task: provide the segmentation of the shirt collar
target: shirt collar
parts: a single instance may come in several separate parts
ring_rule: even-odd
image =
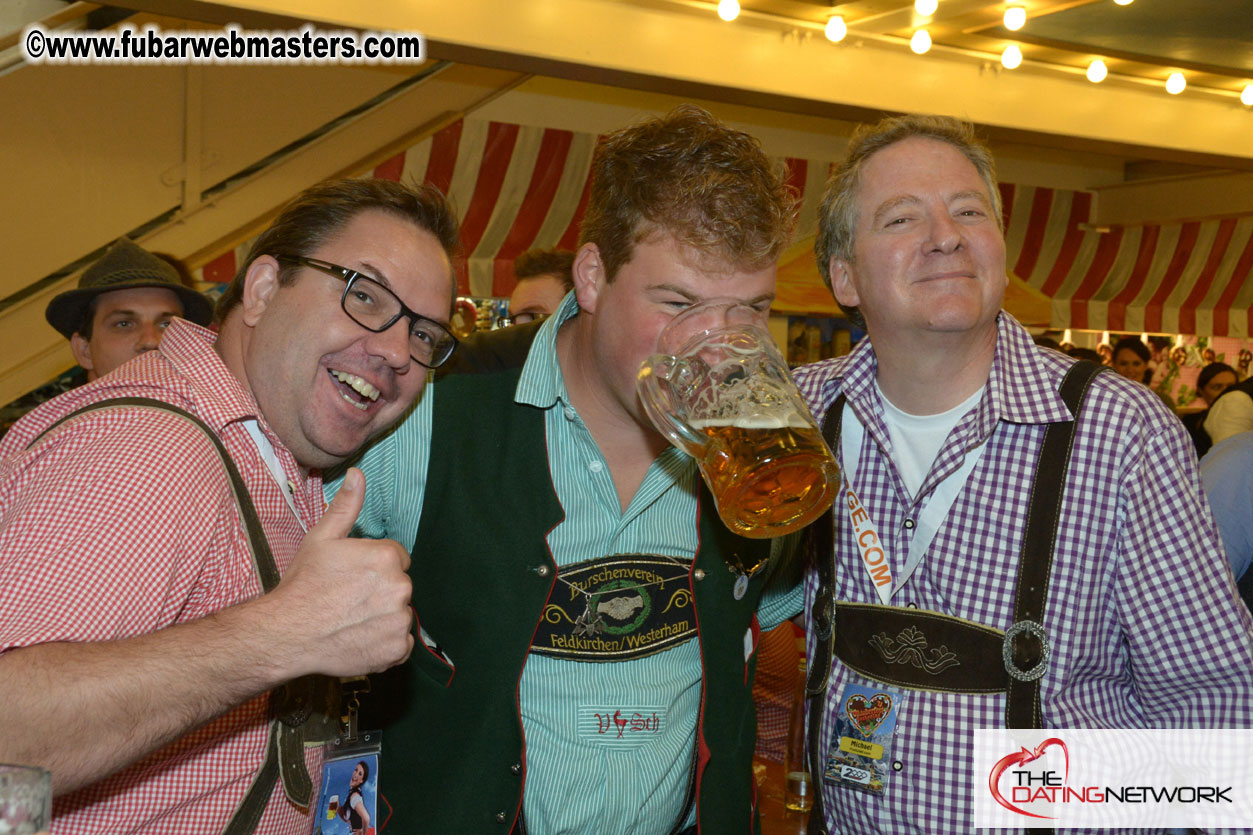
[[[218,335],[213,331],[182,319],[173,319],[164,333],[157,350],[186,381],[200,417],[211,429],[220,434],[227,424],[250,419],[257,420],[275,444],[279,445],[263,416],[255,399],[227,366],[214,348]]]
[[[545,320],[537,333],[524,365],[515,394],[515,402],[549,409],[560,401],[568,403],[569,399],[556,352],[556,337],[561,326],[580,312],[576,296],[571,290],[564,298],[555,312]]]
[[[1023,326],[1003,309],[998,316],[995,352],[986,390],[979,407],[977,436],[986,437],[1000,420],[1014,423],[1037,424],[1069,420],[1071,415],[1057,391],[1059,383],[1056,372],[1050,374],[1050,365]],[[831,377],[825,384],[823,402],[830,402],[834,387],[838,387],[850,402],[866,404],[874,397],[877,361],[869,338],[862,340],[850,354],[833,364]]]
[[[993,413],[990,418],[1025,424],[1041,424],[1070,420],[1072,416],[1058,392],[1060,381],[1056,368],[1047,359],[1047,350],[1036,345],[1024,327],[1005,310],[999,314],[997,345],[985,403],[991,403]]]

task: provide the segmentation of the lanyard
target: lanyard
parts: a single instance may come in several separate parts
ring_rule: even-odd
[[[247,419],[243,424],[254,443],[271,477],[278,487],[284,499],[300,527],[307,533],[308,529],[296,508],[292,492],[292,487],[285,474],[272,445],[261,430],[257,419]]]
[[[986,445],[986,440],[967,454],[961,467],[943,480],[935,489],[917,517],[906,563],[898,580],[894,582],[891,571],[891,563],[874,522],[853,489],[855,465],[864,441],[864,428],[846,401],[842,417],[841,445],[842,471],[846,479],[845,503],[862,563],[882,604],[887,606],[895,592],[905,585],[919,565],[943,521],[974,468]]]

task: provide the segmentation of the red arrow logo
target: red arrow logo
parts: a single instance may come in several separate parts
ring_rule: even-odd
[[[1027,764],[1041,757],[1046,749],[1055,745],[1061,747],[1065,760],[1064,780],[1068,782],[1069,759],[1068,750],[1063,740],[1056,738],[1049,738],[1044,740],[1033,750],[1024,747],[1018,752],[1007,755],[996,763],[989,776],[989,788],[993,797],[997,803],[1009,810],[1025,816],[1046,819],[1055,819],[1051,816],[1041,815],[1025,811],[1014,806],[1002,796],[999,790],[999,780],[1003,773],[1012,766],[1019,766]]]

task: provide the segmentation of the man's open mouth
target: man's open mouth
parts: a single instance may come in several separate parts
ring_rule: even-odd
[[[344,399],[364,412],[367,408],[380,397],[380,391],[362,378],[357,375],[333,369],[328,369],[328,373],[339,382],[337,388]]]

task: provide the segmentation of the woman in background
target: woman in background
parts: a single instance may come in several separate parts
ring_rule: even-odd
[[[1128,336],[1121,339],[1113,346],[1112,365],[1115,371],[1120,375],[1139,383],[1147,385],[1151,378],[1152,373],[1149,367],[1150,352],[1147,346],[1138,338],[1134,336]]]
[[[1238,377],[1234,368],[1222,362],[1212,362],[1204,367],[1198,376],[1197,391],[1206,404],[1206,409],[1184,416],[1183,421],[1192,438],[1197,450],[1198,458],[1204,455],[1212,445],[1212,440],[1204,429],[1203,424],[1215,399],[1238,381]]]

